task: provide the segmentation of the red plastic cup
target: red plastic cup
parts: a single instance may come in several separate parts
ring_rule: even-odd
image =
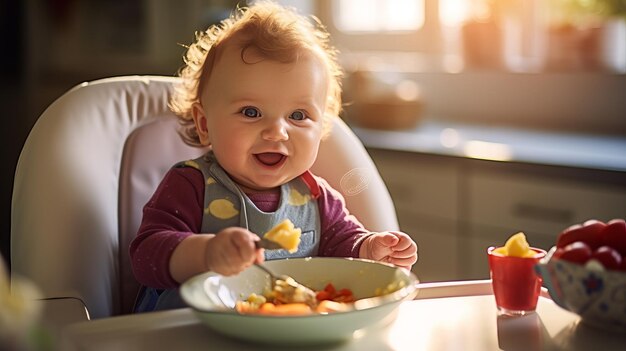
[[[538,248],[530,248],[537,253],[534,257],[517,257],[505,256],[494,251],[497,247],[489,247],[487,251],[493,290],[499,313],[509,315],[523,315],[535,311],[542,284],[542,277],[535,272],[534,266],[546,255],[546,251]]]

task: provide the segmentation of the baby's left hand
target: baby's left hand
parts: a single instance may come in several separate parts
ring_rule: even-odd
[[[412,266],[417,260],[417,245],[406,233],[398,232],[379,232],[372,234],[365,239],[361,246],[359,254],[360,257],[393,264],[400,267],[410,270]]]

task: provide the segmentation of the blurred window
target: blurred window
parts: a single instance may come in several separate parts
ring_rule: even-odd
[[[333,13],[335,26],[341,31],[346,32],[382,32],[405,31],[414,31],[420,29],[424,23],[424,0],[335,0],[333,3]]]
[[[443,25],[452,26],[460,25],[467,18],[471,1],[465,0],[439,0],[439,18]]]

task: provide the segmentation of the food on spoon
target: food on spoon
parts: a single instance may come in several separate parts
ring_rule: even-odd
[[[495,249],[492,251],[503,256],[520,257],[525,257],[527,258],[534,257],[537,253],[531,249],[529,245],[523,232],[518,232],[510,237],[506,242],[504,246]]]
[[[299,228],[295,228],[293,223],[289,219],[285,219],[277,225],[264,234],[264,238],[277,243],[290,253],[295,253],[298,249],[300,243],[301,229]]]

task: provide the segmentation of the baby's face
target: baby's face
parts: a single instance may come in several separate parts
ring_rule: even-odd
[[[217,159],[230,176],[246,191],[266,191],[292,180],[310,168],[316,159],[323,129],[323,121],[326,104],[328,81],[325,66],[317,57],[311,54],[301,57],[297,62],[286,64],[258,57],[250,50],[246,51],[245,60],[254,64],[242,63],[240,48],[229,44],[215,64],[201,98],[201,105],[194,108],[194,119],[198,128],[206,127],[206,133],[199,132],[201,141],[205,145],[211,145]]]

